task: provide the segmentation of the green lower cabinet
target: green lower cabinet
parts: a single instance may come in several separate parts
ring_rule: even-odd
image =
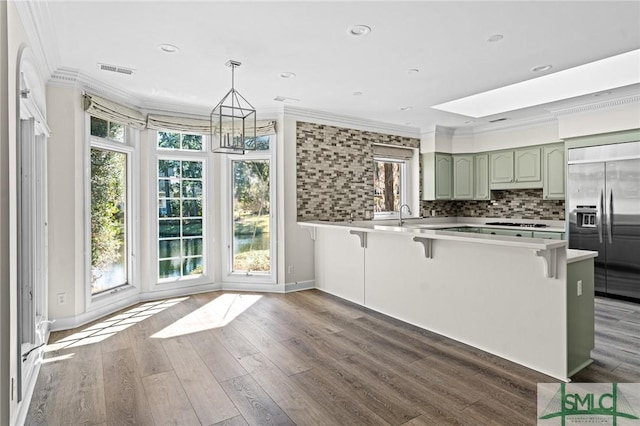
[[[532,231],[516,229],[512,230],[512,229],[485,228],[484,228],[482,228],[482,233],[487,234],[505,236],[512,236],[528,238],[533,238],[533,233]]]
[[[560,232],[538,231],[534,231],[533,234],[533,238],[550,239],[555,239],[560,240],[564,239],[564,233]]]

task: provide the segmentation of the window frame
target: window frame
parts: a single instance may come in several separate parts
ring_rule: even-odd
[[[85,230],[86,251],[85,256],[85,287],[87,312],[100,308],[131,296],[140,292],[139,277],[139,261],[136,255],[139,251],[140,231],[135,224],[139,223],[139,192],[139,174],[134,173],[134,165],[139,164],[138,149],[139,132],[125,125],[125,133],[124,142],[91,135],[90,119],[91,115],[86,112],[85,129],[86,138],[88,142],[85,146],[85,215],[86,219]],[[127,284],[94,295],[91,291],[91,186],[91,157],[90,153],[92,148],[101,149],[126,154],[127,193],[126,198],[127,207],[126,214],[127,251],[126,255],[127,271]]]
[[[184,132],[160,129],[149,131],[149,136],[153,145],[150,157],[150,183],[149,204],[150,220],[149,233],[152,246],[148,247],[152,253],[149,257],[150,291],[183,289],[213,283],[215,275],[215,263],[214,258],[216,254],[213,243],[215,230],[213,220],[214,216],[213,211],[214,181],[212,162],[212,155],[207,148],[209,146],[208,135],[194,132]],[[159,173],[158,166],[159,160],[198,161],[202,161],[203,165],[202,172],[203,192],[202,196],[203,262],[203,273],[198,275],[162,278],[159,277],[159,246],[158,185]],[[202,150],[188,150],[169,148],[162,148],[157,145],[159,132],[187,134],[198,134],[202,136]]]
[[[277,197],[276,176],[277,168],[275,151],[276,135],[269,135],[269,150],[246,151],[244,155],[230,154],[225,155],[221,165],[222,175],[221,242],[222,281],[226,283],[271,284],[277,284],[277,213]],[[233,267],[233,225],[233,161],[244,160],[244,161],[257,160],[269,160],[269,184],[270,210],[269,214],[270,252],[270,269],[269,273],[259,272],[234,272]]]

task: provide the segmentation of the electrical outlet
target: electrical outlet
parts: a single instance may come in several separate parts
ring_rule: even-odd
[[[436,211],[437,210],[433,209],[431,211],[431,216],[435,217],[436,215]]]
[[[582,280],[578,280],[577,283],[577,296],[581,296],[583,291],[582,286]]]
[[[289,265],[288,268],[288,274],[293,274],[294,270],[294,266],[293,265]]]
[[[58,299],[58,304],[66,304],[66,293],[60,293],[57,295]]]

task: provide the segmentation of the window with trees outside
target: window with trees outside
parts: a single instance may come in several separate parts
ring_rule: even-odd
[[[271,270],[271,210],[270,206],[271,186],[271,162],[269,154],[269,136],[257,137],[256,144],[256,152],[244,157],[234,158],[231,162],[232,184],[232,248],[232,272],[237,273],[256,274],[269,274]]]
[[[374,158],[374,214],[377,216],[394,215],[398,213],[401,205],[405,203],[406,195],[406,161],[402,160],[378,158]]]
[[[205,261],[205,229],[204,218],[206,213],[204,200],[205,176],[205,165],[202,135],[158,131],[157,146],[159,151],[175,151],[178,155],[187,151],[201,152],[201,157],[179,157],[162,155],[157,162],[157,226],[158,280],[174,280],[197,277],[204,273]]]
[[[130,186],[128,174],[130,151],[118,145],[124,142],[124,125],[91,117],[90,180],[90,196],[91,200],[90,213],[91,277],[91,294],[94,295],[129,284],[129,190]]]

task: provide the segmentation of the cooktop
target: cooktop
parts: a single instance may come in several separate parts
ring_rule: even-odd
[[[525,227],[534,228],[544,228],[548,226],[544,224],[534,223],[524,223],[502,222],[487,222],[486,225],[501,226]]]

